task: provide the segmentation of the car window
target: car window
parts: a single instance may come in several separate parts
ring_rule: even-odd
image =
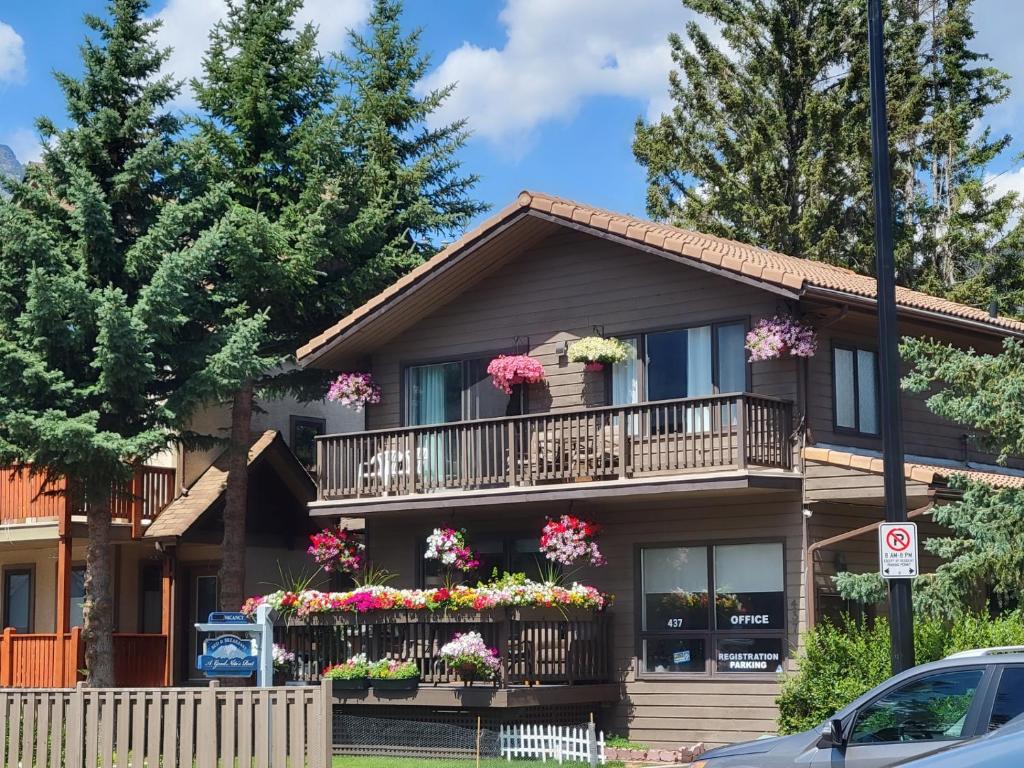
[[[983,670],[972,669],[939,672],[909,681],[859,710],[850,741],[855,744],[923,741],[961,738],[968,712],[983,675]]]
[[[989,730],[997,729],[1024,712],[1024,667],[1008,667],[1002,670],[989,723]]]

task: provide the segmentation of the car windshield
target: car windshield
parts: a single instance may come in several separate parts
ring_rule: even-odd
[[[860,711],[850,741],[855,744],[956,739],[963,735],[967,715],[983,673],[980,669],[938,672],[906,683],[871,703]]]

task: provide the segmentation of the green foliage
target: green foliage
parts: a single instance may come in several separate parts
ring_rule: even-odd
[[[606,746],[617,749],[625,749],[646,750],[650,748],[648,744],[630,741],[628,738],[615,734],[611,734],[606,737],[605,742]]]
[[[779,732],[784,734],[802,731],[818,726],[837,711],[890,676],[890,642],[888,621],[879,618],[872,624],[858,624],[846,618],[839,626],[824,621],[805,634],[804,647],[799,657],[799,671],[784,678],[779,699]],[[1024,613],[1015,611],[994,619],[983,613],[961,615],[951,622],[920,616],[915,623],[915,653],[918,664],[938,660],[956,652],[973,648],[1024,644]]]
[[[370,664],[368,668],[368,676],[371,680],[376,679],[397,679],[406,680],[420,678],[419,668],[413,660],[392,660],[384,659]]]
[[[648,178],[647,208],[651,216],[796,255],[874,273],[866,25],[866,4],[861,0],[769,0],[684,0],[684,5],[713,24],[723,43],[714,41],[706,23],[689,22],[685,35],[671,34],[669,40],[676,68],[668,75],[673,111],[653,124],[637,121],[633,149]],[[901,282],[980,306],[997,296],[1014,308],[1024,288],[1021,254],[1024,225],[1007,231],[1021,203],[1014,194],[995,196],[985,185],[985,166],[1009,145],[1009,136],[993,136],[983,123],[986,108],[1007,98],[1006,77],[973,50],[972,0],[885,2],[888,109],[897,261]]]

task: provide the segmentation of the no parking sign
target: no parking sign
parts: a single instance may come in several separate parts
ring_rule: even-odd
[[[907,522],[905,523],[882,523],[879,529],[879,553],[880,571],[883,578],[915,578],[919,575],[918,560],[918,537],[915,523]]]

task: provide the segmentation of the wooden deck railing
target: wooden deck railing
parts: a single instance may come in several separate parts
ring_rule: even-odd
[[[85,667],[85,645],[78,627],[61,637],[53,633],[20,634],[11,628],[4,629],[0,636],[0,687],[28,688],[37,687],[72,687],[81,678],[80,671]],[[132,634],[114,633],[115,684],[119,686],[157,686],[170,684],[165,676],[167,647],[167,636],[162,634]],[[63,656],[57,653],[57,642],[63,642]],[[63,658],[63,668],[56,669],[58,658]]]
[[[358,653],[365,653],[371,661],[383,659],[408,659],[418,664],[422,685],[455,683],[460,679],[439,657],[440,648],[457,634],[478,631],[489,646],[498,649],[501,663],[499,685],[535,683],[558,684],[611,682],[610,616],[605,613],[562,614],[556,608],[522,612],[498,610],[474,614],[443,615],[426,612],[388,612],[387,618],[315,624],[295,624],[275,627],[275,640],[297,655],[291,671],[293,679],[309,682],[320,681],[323,670]]]
[[[32,474],[29,467],[0,467],[0,523],[20,522],[28,520],[58,519],[65,508],[66,484],[62,479],[46,485],[42,474]],[[131,483],[113,488],[110,503],[111,514],[114,520],[129,521],[137,514],[140,520],[153,520],[174,497],[175,485],[175,468],[146,466],[136,471]],[[74,514],[85,509],[73,509]]]
[[[582,479],[608,479],[670,474],[692,470],[755,466],[791,469],[792,404],[778,399],[743,393],[616,406],[560,411],[541,414],[317,437],[317,469],[320,500],[426,493],[442,489],[461,490],[572,482]]]

